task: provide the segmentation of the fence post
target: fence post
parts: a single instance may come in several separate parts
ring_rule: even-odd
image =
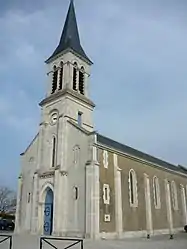
[[[9,249],[12,249],[12,236],[10,236]]]
[[[83,249],[83,240],[81,240],[81,249]]]
[[[42,249],[42,238],[40,238],[40,249]]]

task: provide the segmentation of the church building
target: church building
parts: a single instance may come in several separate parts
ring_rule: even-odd
[[[96,132],[93,123],[93,113],[95,105],[89,96],[89,84],[92,62],[85,52],[81,44],[77,24],[73,0],[71,0],[65,23],[58,46],[46,61],[48,81],[45,98],[40,102],[41,116],[38,132],[31,143],[21,155],[21,170],[18,182],[16,221],[15,233],[26,233],[98,239],[103,238],[120,238],[136,236],[151,236],[155,234],[173,234],[181,230],[187,222],[187,169],[181,166],[171,164],[106,137]]]

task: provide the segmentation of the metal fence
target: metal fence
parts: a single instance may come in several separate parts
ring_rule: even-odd
[[[72,239],[74,238],[70,239],[72,238],[67,239],[63,238],[57,238],[41,237],[40,240],[40,249],[43,249],[44,242],[50,246],[55,249],[58,249],[51,241],[66,241],[66,242],[70,241],[71,243],[71,244],[63,248],[64,249],[68,249],[78,244],[80,245],[80,249],[83,249],[83,239]]]
[[[12,249],[12,236],[10,235],[5,235],[1,234],[0,237],[0,244],[1,244],[8,240],[9,242],[9,247],[7,248]]]

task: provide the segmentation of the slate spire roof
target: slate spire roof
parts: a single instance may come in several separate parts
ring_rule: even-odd
[[[54,57],[62,52],[67,49],[71,49],[72,50],[79,55],[85,59],[90,63],[92,64],[91,60],[88,58],[83,49],[81,45],[80,40],[78,28],[77,23],[75,11],[74,2],[75,1],[71,0],[70,1],[69,9],[67,14],[65,23],[60,40],[59,44],[53,53],[47,60],[46,62],[48,62]]]

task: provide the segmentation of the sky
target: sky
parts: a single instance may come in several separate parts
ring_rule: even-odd
[[[186,27],[187,21],[187,2],[183,0],[140,0],[102,0],[76,0],[75,4],[82,45],[84,49],[93,62],[90,86],[90,97],[96,104],[94,115],[95,130],[120,142],[175,164],[187,165],[187,37]],[[6,0],[1,3],[0,14],[0,136],[0,184],[16,189],[18,176],[20,171],[20,153],[24,151],[37,132],[40,116],[40,110],[38,103],[44,98],[47,84],[46,67],[44,62],[51,54],[58,44],[70,0],[34,0],[30,1],[18,0]]]

